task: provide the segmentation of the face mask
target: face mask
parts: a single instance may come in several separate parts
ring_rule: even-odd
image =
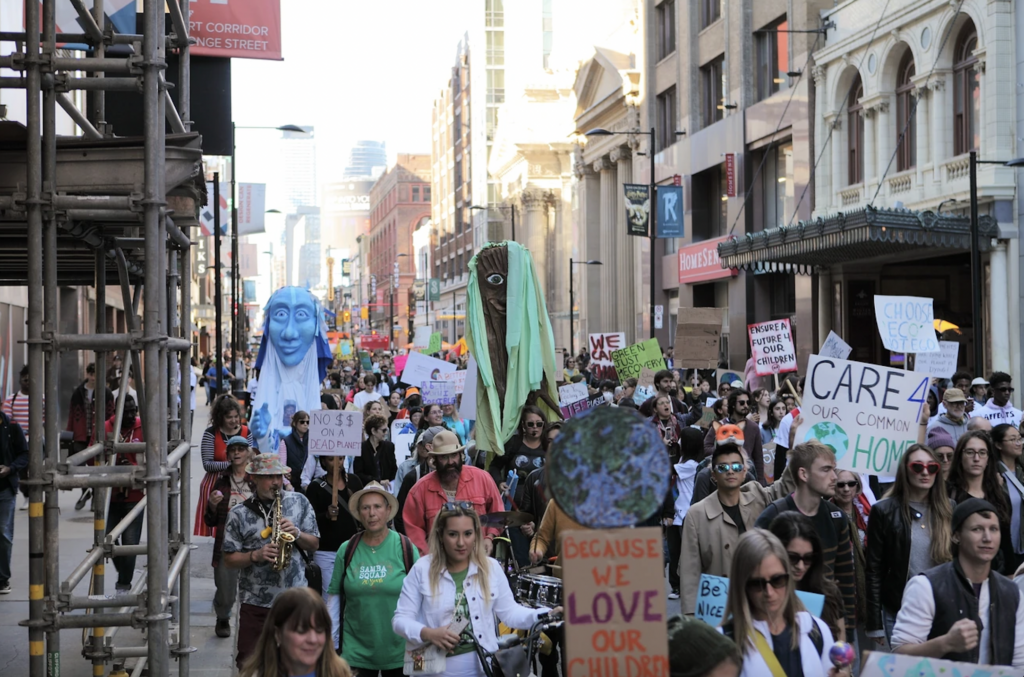
[[[611,403],[614,397],[614,396],[613,392],[609,391],[605,391],[603,394],[605,401]]]

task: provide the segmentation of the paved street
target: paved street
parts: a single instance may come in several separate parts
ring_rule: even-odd
[[[211,568],[212,538],[195,538],[197,547],[192,556],[191,644],[198,649],[191,657],[190,674],[199,677],[228,677],[233,674],[233,658],[234,636],[230,639],[218,639],[213,632],[215,620],[212,610],[214,587]],[[27,630],[17,625],[28,616],[28,512],[18,510],[15,522],[15,553],[12,563],[12,593],[0,599],[0,646],[6,647],[0,654],[0,676],[28,675]],[[92,516],[87,511],[75,512],[74,504],[78,495],[76,491],[62,493],[61,500],[60,570],[63,578],[79,563],[91,544]],[[92,675],[92,665],[81,657],[82,630],[64,630],[61,635],[61,676],[66,677],[88,677]],[[207,407],[200,407],[196,412],[191,463],[193,497],[198,490],[203,473],[198,448],[208,417]],[[128,628],[119,630],[114,638],[117,646],[136,646],[144,644],[142,632]],[[116,576],[112,564],[108,563],[105,594],[113,595]],[[137,560],[136,580],[145,574],[145,557]],[[76,590],[76,594],[87,595],[88,577]],[[172,674],[176,674],[177,664],[172,661]],[[136,659],[128,659],[129,672]]]

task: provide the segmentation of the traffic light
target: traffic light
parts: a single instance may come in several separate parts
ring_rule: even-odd
[[[345,323],[351,323],[351,311],[347,309],[342,311],[342,321]]]

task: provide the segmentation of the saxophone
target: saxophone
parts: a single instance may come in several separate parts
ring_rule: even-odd
[[[281,571],[288,567],[291,560],[294,536],[282,530],[281,525],[282,514],[281,495],[281,489],[275,489],[272,523],[260,533],[263,538],[270,537],[271,542],[277,545],[279,550],[278,554],[271,566],[274,571]]]

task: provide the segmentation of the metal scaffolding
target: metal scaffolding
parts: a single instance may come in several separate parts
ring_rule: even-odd
[[[15,43],[14,52],[0,55],[0,67],[16,70],[17,77],[0,77],[0,88],[26,90],[27,128],[23,140],[0,148],[0,284],[28,286],[29,441],[29,608],[30,676],[60,675],[60,629],[91,629],[81,648],[95,675],[105,675],[108,664],[138,657],[134,674],[169,675],[172,656],[181,676],[189,673],[189,567],[191,511],[189,491],[190,444],[191,268],[189,234],[205,196],[200,139],[190,131],[188,1],[144,2],[142,34],[115,34],[105,18],[103,0],[95,0],[91,13],[83,0],[71,0],[85,33],[57,35],[53,0],[25,0],[25,33],[0,33],[0,39]],[[58,360],[64,351],[94,351],[98,376],[94,401],[104,403],[107,353],[120,352],[124,365],[113,430],[119,431],[130,363],[134,371],[145,442],[133,444],[104,439],[105,406],[96,406],[96,443],[62,460],[58,424]],[[59,564],[60,529],[58,491],[89,487],[94,493],[94,543],[84,559],[63,579]],[[58,288],[67,285],[93,285],[96,299],[95,334],[61,334],[58,328]],[[123,138],[104,121],[106,91],[141,91],[144,136]],[[126,596],[104,598],[104,563],[116,554],[145,556],[146,574]],[[105,526],[108,488],[145,488],[145,499],[108,534]],[[106,325],[107,283],[119,286],[127,319],[124,334]],[[146,506],[146,544],[137,546],[113,544]],[[116,646],[117,628],[128,626],[145,630],[146,646]],[[177,97],[172,97],[164,75],[167,49],[179,52]],[[57,137],[57,105],[82,129],[82,137]],[[67,94],[78,89],[90,92],[89,111],[79,111]],[[117,454],[138,453],[139,465],[114,465]],[[86,43],[91,50],[70,53],[57,47],[65,43]],[[106,56],[113,45],[128,46],[129,56]],[[75,591],[91,575],[88,595]]]

